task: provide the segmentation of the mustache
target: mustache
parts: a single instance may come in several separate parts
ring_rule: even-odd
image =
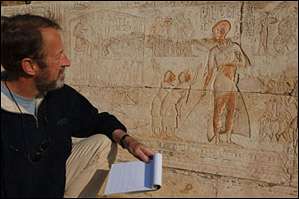
[[[65,72],[65,67],[64,67],[60,69],[58,73],[58,77],[59,76],[63,73]]]

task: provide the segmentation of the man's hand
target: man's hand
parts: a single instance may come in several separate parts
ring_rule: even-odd
[[[155,153],[149,148],[146,146],[140,143],[133,138],[129,136],[127,136],[124,140],[124,147],[133,155],[140,160],[146,163],[149,163]]]
[[[140,160],[146,163],[149,163],[152,158],[152,157],[155,153],[148,147],[140,143],[136,140],[130,136],[126,136],[123,140],[123,144],[124,148],[128,149],[129,152],[134,156]],[[119,144],[122,137],[127,134],[122,130],[118,129],[114,131],[112,135],[113,140]]]

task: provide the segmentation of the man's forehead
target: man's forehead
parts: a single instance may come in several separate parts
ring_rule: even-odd
[[[230,25],[229,21],[225,20],[221,21],[220,21],[215,24],[212,29],[213,30],[218,27],[223,28],[230,28],[231,25]]]
[[[53,35],[54,36],[60,36],[60,35],[57,29],[53,28],[40,28],[40,30],[43,36],[47,36],[48,37]]]
[[[63,51],[63,46],[59,32],[56,29],[52,28],[42,28],[41,31],[43,39],[44,45],[44,50],[48,51],[52,51],[53,53],[58,54],[62,49]]]

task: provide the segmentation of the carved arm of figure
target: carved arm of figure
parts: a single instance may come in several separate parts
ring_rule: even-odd
[[[211,67],[209,70],[206,78],[204,84],[201,94],[200,101],[202,101],[205,95],[206,88],[208,85],[210,81],[213,74],[213,71],[214,67]]]
[[[236,67],[245,68],[246,66],[246,60],[245,56],[246,56],[239,45],[236,43],[233,44],[233,49],[231,53],[232,53],[232,58],[231,60],[227,60],[227,62],[222,64],[221,67],[219,67],[218,71],[222,71],[227,67]]]
[[[195,75],[194,76],[191,82],[190,81],[190,86],[194,84],[195,83],[198,76],[198,75],[201,65],[199,65],[196,69]]]
[[[237,61],[233,61],[229,63],[225,63],[221,65],[218,69],[218,71],[222,71],[226,68],[231,67],[245,67],[245,59],[244,62]]]
[[[245,56],[246,56],[244,52],[242,50],[240,46],[236,43],[235,44],[235,48],[236,48],[234,52],[234,56],[233,61],[229,64],[232,64],[229,66],[236,67],[240,67],[245,68],[246,66],[246,60]]]
[[[198,76],[199,71],[201,66],[199,65],[196,70],[195,74],[192,80],[190,81],[187,95],[185,103],[188,103],[188,101],[191,89],[191,86],[195,83]],[[190,75],[188,75],[188,76],[191,80]]]

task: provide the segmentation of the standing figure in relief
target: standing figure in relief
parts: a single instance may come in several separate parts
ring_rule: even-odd
[[[75,37],[75,46],[74,50],[78,52],[82,51],[85,55],[86,54],[90,55],[90,43],[86,38],[86,34],[87,28],[85,27],[86,25],[86,21],[84,20],[88,20],[83,18],[84,19],[81,19],[79,23],[75,26],[73,34]]]
[[[175,81],[176,77],[174,73],[172,71],[168,70],[164,75],[164,80],[161,84],[160,88],[157,94],[154,98],[152,104],[151,114],[152,118],[152,132],[153,132],[155,136],[161,137],[161,136],[164,131],[163,127],[162,126],[162,116],[160,112],[162,104],[162,102],[165,97],[169,93],[168,90],[170,88],[174,88],[173,82]]]
[[[269,29],[269,25],[277,23],[278,20],[274,17],[271,17],[269,13],[268,12],[265,12],[261,13],[260,25],[261,25],[260,35],[260,39],[259,43],[258,52],[259,54],[264,55],[268,53],[268,43]]]
[[[160,111],[162,119],[162,123],[163,133],[166,138],[173,138],[175,135],[176,131],[178,128],[178,119],[180,114],[179,111],[178,104],[179,100],[183,97],[185,92],[183,89],[179,89],[177,84],[175,88],[170,90],[164,98],[161,105],[161,109]]]
[[[179,98],[177,101],[176,105],[178,114],[177,117],[178,124],[179,128],[185,121],[186,117],[187,116],[183,117],[183,113],[186,112],[186,105],[188,102],[189,97],[191,89],[191,87],[196,81],[200,67],[197,67],[194,77],[191,78],[191,76],[189,73],[189,69],[182,72],[178,75],[178,80],[179,82],[177,87],[178,91],[175,92],[179,93]],[[178,128],[176,133],[177,134],[179,129]]]
[[[207,76],[204,84],[201,99],[204,97],[206,88],[212,78],[212,76],[215,77],[212,82],[212,88],[214,92],[214,102],[213,125],[214,134],[210,137],[208,136],[208,140],[210,141],[214,138],[217,145],[220,141],[220,133],[224,133],[227,134],[227,143],[231,143],[231,136],[232,132],[235,113],[237,93],[238,91],[241,96],[237,86],[238,80],[238,75],[236,72],[237,68],[245,68],[250,64],[248,59],[245,54],[237,43],[233,42],[225,37],[230,30],[231,26],[230,22],[226,20],[221,20],[214,25],[212,29],[213,38],[218,44],[209,50],[208,63],[204,73],[204,76],[207,72]],[[226,106],[225,127],[224,132],[220,132],[221,130],[221,122],[222,116],[225,112],[223,111]],[[242,95],[241,97],[244,104],[244,101]]]

